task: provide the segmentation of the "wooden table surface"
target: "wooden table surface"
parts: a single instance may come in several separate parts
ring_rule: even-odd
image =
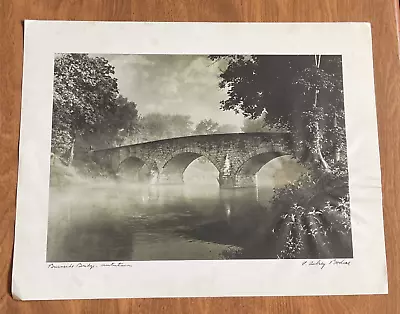
[[[396,182],[400,175],[400,71],[398,51],[396,12],[398,8],[395,0],[204,0],[11,0],[0,0],[0,134],[0,313],[55,313],[59,314],[70,313],[222,313],[400,313],[400,247],[399,230],[400,184]],[[376,94],[383,184],[385,229],[389,282],[389,295],[373,296],[291,297],[243,298],[157,299],[25,302],[13,300],[10,295],[11,265],[14,229],[18,153],[23,45],[23,26],[21,22],[25,19],[89,20],[152,21],[247,21],[266,22],[355,21],[367,21],[372,22]]]

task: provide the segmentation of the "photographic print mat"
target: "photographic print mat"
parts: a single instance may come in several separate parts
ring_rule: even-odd
[[[12,293],[15,298],[23,300],[173,297],[316,295],[388,294],[387,282],[377,127],[374,85],[371,28],[368,23],[177,23],[25,21],[23,93],[22,98],[17,206],[12,284]],[[88,262],[46,263],[49,208],[49,192],[54,74],[54,53],[141,54],[226,54],[233,55],[250,53],[257,55],[341,55],[342,59],[351,216],[353,259],[300,259],[294,258],[272,259],[188,260],[155,260],[122,262],[124,267],[108,267],[121,262]]]

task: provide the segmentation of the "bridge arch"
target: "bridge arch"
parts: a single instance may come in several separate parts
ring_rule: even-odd
[[[153,161],[143,159],[137,156],[129,156],[122,160],[119,164],[116,170],[116,173],[119,178],[134,181],[148,182],[156,180],[158,176],[159,171],[156,163]]]
[[[184,172],[192,162],[201,157],[205,158],[212,163],[219,172],[220,170],[217,161],[206,153],[198,149],[182,149],[176,151],[169,157],[161,168],[158,180],[159,183],[164,184],[180,184],[184,183]]]
[[[281,150],[273,151],[268,151],[262,150],[260,151],[256,151],[246,156],[241,164],[235,174],[235,185],[239,187],[249,187],[257,185],[257,174],[261,168],[277,158],[281,157],[286,156],[293,158],[291,154]]]

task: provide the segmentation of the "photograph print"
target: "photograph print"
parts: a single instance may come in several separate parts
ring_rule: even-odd
[[[61,53],[54,56],[53,98],[49,205],[46,261],[51,262],[79,262],[177,260],[276,259],[353,258],[347,158],[342,66],[342,55],[106,55]]]

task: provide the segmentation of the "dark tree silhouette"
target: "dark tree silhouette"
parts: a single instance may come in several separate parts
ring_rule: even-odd
[[[302,161],[312,161],[319,164],[324,170],[329,170],[329,159],[339,158],[338,154],[345,144],[344,127],[343,88],[341,65],[341,56],[282,56],[278,55],[270,56],[251,55],[253,56],[232,55],[228,56],[220,55],[208,57],[212,60],[224,60],[227,64],[226,68],[220,74],[220,88],[225,89],[228,95],[226,100],[221,101],[221,110],[232,110],[250,119],[257,119],[264,115],[266,124],[273,128],[290,131],[293,135],[293,143],[297,145],[295,152]],[[329,158],[324,156],[324,152],[328,152]]]
[[[95,147],[97,146],[102,147],[114,147],[122,144],[126,137],[130,136],[138,132],[140,128],[137,106],[134,102],[130,101],[125,97],[119,95],[115,101],[115,105],[111,107],[104,115],[104,119],[100,122],[94,125],[90,132],[86,132],[83,136],[87,143]]]
[[[55,58],[54,67],[54,87],[52,141],[52,152],[65,158],[68,165],[72,162],[77,141],[81,147],[101,148],[110,147],[120,144],[125,137],[137,132],[138,126],[138,112],[135,103],[120,95],[118,89],[117,79],[113,77],[114,69],[104,57],[91,57],[87,54],[63,54]]]
[[[107,114],[116,103],[118,92],[117,80],[113,78],[114,68],[110,65],[106,59],[97,57],[93,59],[86,54],[63,54],[55,58],[54,67],[54,86],[52,132],[52,150],[55,154],[62,155],[67,155],[68,164],[72,161],[73,157],[76,138],[78,134],[94,131],[96,125],[103,122]]]

